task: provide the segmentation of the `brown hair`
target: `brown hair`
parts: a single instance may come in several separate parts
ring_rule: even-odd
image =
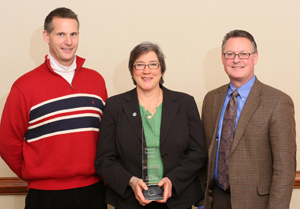
[[[58,8],[50,12],[46,18],[45,19],[44,26],[44,30],[45,30],[49,33],[51,33],[54,28],[53,24],[52,23],[54,17],[64,18],[75,19],[77,21],[78,25],[78,30],[79,28],[79,22],[76,14],[71,10],[67,8],[63,7],[59,8]]]
[[[143,42],[134,47],[130,54],[128,66],[131,76],[133,73],[133,67],[134,63],[141,55],[151,51],[155,52],[156,56],[157,55],[161,68],[161,73],[163,76],[166,70],[165,59],[164,59],[165,57],[162,51],[158,45],[147,41],[145,42]],[[164,83],[163,77],[161,77],[160,81],[160,85]],[[133,82],[136,86],[136,83],[134,79],[133,78]]]

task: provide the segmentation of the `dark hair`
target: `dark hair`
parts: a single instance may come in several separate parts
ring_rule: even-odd
[[[222,53],[224,49],[224,47],[228,39],[238,37],[243,37],[249,39],[251,43],[253,48],[253,52],[257,52],[257,46],[253,36],[248,32],[243,30],[233,30],[231,31],[225,35],[223,40],[222,43]]]
[[[78,30],[79,28],[79,22],[76,14],[71,10],[67,8],[63,7],[59,8],[58,8],[50,12],[46,18],[45,19],[44,26],[44,30],[45,30],[49,33],[51,33],[54,28],[53,24],[52,23],[54,17],[64,18],[75,19],[77,21],[78,25]]]
[[[156,56],[157,55],[161,68],[161,73],[163,76],[166,70],[165,59],[164,59],[165,57],[162,51],[158,45],[147,41],[145,42],[143,42],[134,47],[132,51],[130,53],[129,61],[128,65],[131,76],[133,73],[133,67],[134,63],[141,55],[151,51],[155,52]],[[161,77],[160,81],[160,85],[164,83],[163,77]],[[133,78],[133,82],[136,86],[136,83],[134,79]]]

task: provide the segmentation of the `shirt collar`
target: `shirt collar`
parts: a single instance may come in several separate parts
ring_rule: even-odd
[[[76,55],[75,57],[72,64],[70,66],[66,66],[62,65],[56,61],[54,57],[50,54],[50,51],[48,54],[48,59],[50,60],[50,64],[52,68],[55,72],[64,73],[74,73],[75,70],[77,66],[76,63]]]
[[[244,101],[246,100],[254,83],[256,78],[255,79],[255,75],[253,75],[253,77],[247,82],[239,88],[237,90],[239,94],[239,95],[242,99]],[[234,90],[236,90],[236,89],[230,81],[230,85],[228,90],[227,95],[230,97]]]

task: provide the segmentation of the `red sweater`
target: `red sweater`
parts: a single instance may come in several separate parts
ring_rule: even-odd
[[[71,85],[62,77],[53,71],[51,67],[48,58],[42,65],[20,77],[13,85],[4,108],[0,128],[0,154],[3,159],[18,176],[28,182],[28,187],[37,189],[48,190],[59,190],[75,188],[87,186],[97,182],[102,178],[95,173],[94,163],[98,138],[99,127],[103,109],[107,98],[107,93],[103,77],[96,71],[82,67],[85,60],[77,56],[77,66],[73,80]]]

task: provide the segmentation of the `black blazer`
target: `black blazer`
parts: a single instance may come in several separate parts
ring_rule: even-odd
[[[163,176],[169,178],[173,185],[172,196],[166,203],[169,208],[176,209],[187,208],[191,206],[198,200],[204,197],[197,174],[204,165],[206,160],[206,156],[205,143],[201,121],[194,98],[187,94],[171,91],[161,86],[163,93],[162,113],[160,139],[160,150],[164,169]],[[142,177],[142,123],[136,89],[124,93],[107,99],[100,127],[98,147],[95,165],[97,173],[103,177],[107,183],[107,203],[119,208],[142,208],[136,199],[133,190],[127,185],[132,176]]]

